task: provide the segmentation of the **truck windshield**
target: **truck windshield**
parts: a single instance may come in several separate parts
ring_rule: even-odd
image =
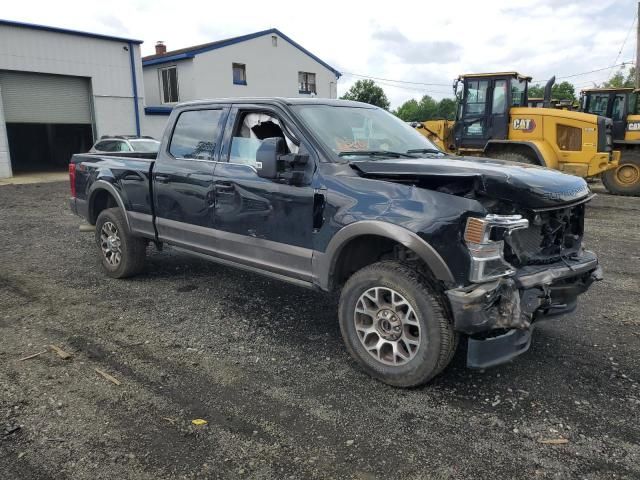
[[[156,153],[158,152],[160,146],[160,142],[156,140],[130,140],[130,144],[135,152]]]
[[[374,152],[371,157],[382,158],[385,152],[389,152],[389,157],[397,157],[404,154],[439,153],[437,147],[426,138],[400,119],[382,109],[360,107],[320,105],[294,105],[294,109],[320,141],[336,154],[347,158],[352,155],[360,157],[367,156],[367,152]]]

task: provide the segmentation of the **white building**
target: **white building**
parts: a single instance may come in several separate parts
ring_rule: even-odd
[[[146,103],[145,133],[160,138],[168,115],[175,103],[183,101],[208,98],[260,96],[300,97],[313,95],[326,98],[337,98],[337,81],[341,73],[275,28],[242,36],[167,52],[166,46],[159,42],[156,46],[156,54],[142,58]]]
[[[144,100],[140,51],[142,41],[17,22],[0,20],[0,178],[12,176],[12,172],[66,168],[72,153],[87,151],[95,139],[104,134],[141,134]]]

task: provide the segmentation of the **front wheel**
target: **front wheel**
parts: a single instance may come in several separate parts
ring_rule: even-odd
[[[133,236],[128,229],[124,215],[119,208],[110,208],[102,211],[97,217],[95,232],[95,238],[103,269],[108,276],[115,278],[126,278],[137,274],[143,269],[146,251],[146,243],[145,239]]]
[[[638,154],[631,156],[629,152],[624,152],[619,164],[616,168],[605,171],[601,176],[602,181],[607,191],[615,195],[640,196],[640,157]]]
[[[342,291],[339,306],[339,318],[342,335],[348,351],[367,373],[389,385],[401,387],[411,387],[426,383],[443,370],[450,361],[456,348],[457,338],[447,317],[438,295],[421,274],[409,266],[397,262],[385,261],[370,265],[356,272],[346,283]]]

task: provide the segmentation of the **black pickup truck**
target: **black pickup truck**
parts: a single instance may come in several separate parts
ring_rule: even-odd
[[[338,317],[347,350],[370,375],[394,386],[414,386],[428,381],[444,369],[454,354],[461,334],[468,338],[467,364],[478,369],[498,364],[528,350],[535,321],[573,311],[578,297],[602,276],[596,255],[582,247],[585,205],[593,196],[583,179],[543,168],[488,159],[445,155],[416,131],[386,111],[364,104],[339,100],[258,98],[190,102],[178,105],[171,113],[158,156],[141,154],[113,155],[75,154],[70,162],[71,209],[95,227],[96,247],[106,274],[121,279],[142,271],[148,246],[153,243],[159,249],[167,244],[200,257],[324,291],[341,290]]]

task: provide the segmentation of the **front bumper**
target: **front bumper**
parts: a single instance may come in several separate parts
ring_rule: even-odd
[[[446,291],[451,307],[455,330],[470,335],[467,362],[469,366],[481,368],[502,363],[524,352],[528,348],[533,324],[542,319],[571,312],[576,308],[578,295],[586,291],[593,282],[602,279],[602,272],[596,255],[589,251],[582,251],[578,257],[548,265],[537,265],[520,268],[514,275],[483,284],[478,284]]]

